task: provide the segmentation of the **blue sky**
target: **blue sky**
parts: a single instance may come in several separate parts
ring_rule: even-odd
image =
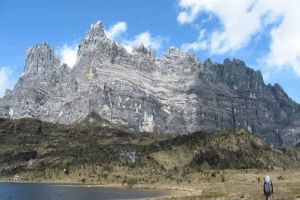
[[[67,62],[74,60],[74,53],[78,44],[93,23],[99,20],[104,24],[107,34],[125,46],[130,52],[130,46],[142,42],[156,50],[158,56],[162,56],[167,49],[172,46],[180,47],[197,55],[202,61],[209,57],[214,61],[222,63],[226,57],[243,59],[250,67],[261,70],[265,78],[265,83],[273,83],[278,82],[295,101],[300,102],[300,29],[297,24],[300,20],[300,16],[296,8],[300,7],[299,1],[295,0],[288,1],[280,0],[269,1],[263,0],[245,0],[240,2],[233,0],[143,0],[131,0],[127,1],[113,0],[64,1],[60,0],[43,1],[33,0],[24,1],[20,0],[0,1],[0,96],[4,94],[5,89],[13,87],[23,69],[25,61],[25,52],[27,48],[45,40],[53,47],[61,58]]]

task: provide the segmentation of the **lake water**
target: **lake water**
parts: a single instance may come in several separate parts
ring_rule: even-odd
[[[69,186],[65,185],[43,184],[33,184],[11,183],[0,183],[0,200],[101,200],[134,199],[146,199],[152,197],[157,197],[166,194],[166,193],[162,191],[148,190],[126,189],[121,189],[101,187],[91,187]]]

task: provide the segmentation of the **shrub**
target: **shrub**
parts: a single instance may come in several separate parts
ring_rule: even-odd
[[[225,177],[222,173],[221,178],[221,182],[225,182]]]
[[[210,176],[215,178],[216,176],[216,172],[212,172],[211,174],[212,175]]]
[[[284,177],[280,175],[280,176],[277,177],[277,180],[284,180]]]
[[[133,178],[129,178],[126,176],[125,176],[122,182],[122,185],[127,184],[128,189],[129,188],[133,188],[133,186],[139,181],[137,179]]]

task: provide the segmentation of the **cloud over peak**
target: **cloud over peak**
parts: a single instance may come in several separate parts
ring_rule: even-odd
[[[122,34],[127,31],[127,23],[123,21],[119,21],[121,22],[118,22],[112,26],[106,31],[105,31],[107,36],[113,39],[116,38]]]
[[[127,40],[123,40],[122,43],[127,50],[128,52],[132,52],[132,49],[134,46],[143,45],[147,48],[150,48],[155,50],[159,50],[162,46],[162,45],[167,39],[167,38],[159,36],[153,37],[149,31],[147,31],[134,36],[134,38],[133,39]]]
[[[112,39],[117,40],[126,48],[129,53],[131,53],[134,46],[140,45],[142,44],[147,48],[151,48],[155,50],[159,50],[167,39],[166,37],[158,36],[152,36],[150,32],[148,31],[143,32],[136,35],[131,38],[128,38],[124,36],[127,30],[127,23],[123,21],[120,21],[113,25],[107,30],[105,31],[107,36]]]

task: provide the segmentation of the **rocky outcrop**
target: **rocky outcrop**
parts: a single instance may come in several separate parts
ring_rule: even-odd
[[[102,24],[98,21],[90,30],[79,46],[76,64],[72,69],[58,60],[49,45],[45,43],[39,44],[28,50],[24,70],[13,91],[8,91],[0,101],[0,116],[12,118],[33,117],[48,121],[69,124],[83,119],[92,112],[113,123],[128,127],[130,130],[139,131],[184,134],[202,130],[213,131],[234,128],[243,128],[255,134],[272,146],[291,145],[296,145],[300,143],[300,106],[291,99],[278,84],[265,86],[261,73],[250,68],[242,61],[235,59],[231,60],[226,59],[223,64],[214,63],[209,59],[202,62],[195,56],[174,47],[169,49],[167,53],[160,59],[155,58],[155,53],[142,45],[134,47],[132,53],[128,53],[124,47],[106,36]]]

